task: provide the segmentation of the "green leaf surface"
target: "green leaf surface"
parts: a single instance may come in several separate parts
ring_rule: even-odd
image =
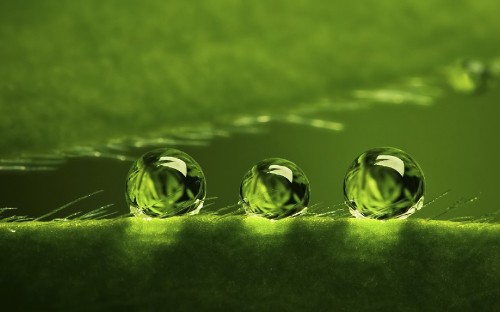
[[[285,219],[278,222],[256,217],[231,217],[198,216],[150,220],[135,218],[93,221],[0,223],[2,305],[10,311],[46,308],[50,310],[98,310],[107,311],[124,309],[145,311],[169,309],[179,311],[237,310],[292,311],[318,310],[363,311],[367,310],[430,311],[491,311],[498,301],[500,265],[499,225],[416,220],[406,221],[396,220],[387,222],[309,217]]]

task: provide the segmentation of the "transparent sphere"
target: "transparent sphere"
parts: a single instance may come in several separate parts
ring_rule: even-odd
[[[310,194],[310,187],[309,182],[303,171],[295,164],[288,160],[277,158],[272,158],[259,161],[251,170],[247,172],[242,181],[240,189],[240,199],[246,212],[263,216],[272,219],[277,219],[289,216],[298,213],[308,206]]]
[[[356,158],[348,169],[344,181],[344,197],[352,215],[358,218],[386,219],[395,218],[406,218],[423,206],[425,183],[423,172],[417,163],[410,155],[399,149],[388,147],[381,147],[368,150]]]
[[[189,212],[200,209],[203,205],[206,194],[206,182],[205,177],[200,166],[194,159],[184,152],[170,148],[163,148],[147,152],[134,162],[128,174],[126,182],[126,199],[130,207],[131,213],[138,215],[145,215],[153,217],[165,217],[183,214]]]

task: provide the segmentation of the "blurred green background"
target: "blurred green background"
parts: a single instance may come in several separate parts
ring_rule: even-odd
[[[497,146],[499,93],[494,80],[498,70],[500,20],[496,16],[500,5],[493,1],[423,1],[408,3],[393,1],[227,1],[30,1],[0,2],[0,155],[4,158],[0,175],[0,206],[20,208],[18,213],[36,216],[98,189],[104,189],[104,193],[74,208],[88,210],[113,202],[117,211],[127,212],[123,196],[123,184],[130,162],[97,158],[72,158],[53,171],[36,172],[13,170],[12,159],[37,155],[61,155],[80,147],[71,155],[86,156],[83,147],[97,150],[113,141],[120,149],[120,155],[136,157],[146,148],[132,148],[139,140],[175,137],[178,128],[194,130],[202,138],[204,130],[231,129],[200,146],[186,145],[186,139],[156,145],[177,146],[194,156],[207,172],[209,197],[217,197],[215,206],[222,207],[236,202],[239,183],[245,171],[262,158],[272,156],[285,157],[299,164],[312,181],[312,202],[324,208],[343,202],[341,187],[345,169],[359,153],[374,146],[393,146],[405,150],[418,160],[428,179],[428,201],[451,189],[450,194],[423,210],[419,216],[428,217],[438,214],[458,201],[478,200],[447,214],[446,218],[470,215],[478,216],[496,211]],[[279,122],[251,124],[260,134],[246,134],[234,121],[264,115]],[[316,119],[340,125],[334,130],[311,127]],[[471,69],[458,62],[468,58],[485,68]]]

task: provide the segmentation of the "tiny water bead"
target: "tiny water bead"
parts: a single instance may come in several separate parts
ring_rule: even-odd
[[[423,206],[425,183],[423,172],[417,163],[410,155],[399,149],[388,147],[381,147],[368,150],[356,158],[348,169],[344,181],[344,197],[352,215],[358,218],[387,219],[408,217]]]
[[[479,60],[466,58],[458,61],[455,65],[448,68],[448,79],[451,86],[455,91],[466,94],[470,94],[479,93],[486,90],[492,83],[493,77],[495,73],[495,68],[493,63],[491,66]]]
[[[183,214],[189,212],[194,212],[202,208],[206,193],[206,182],[205,177],[199,164],[189,155],[181,151],[171,148],[163,148],[147,152],[134,162],[128,174],[126,184],[126,199],[133,214],[138,216],[143,215],[154,217],[165,217]]]
[[[240,188],[240,200],[246,212],[263,216],[272,219],[278,219],[293,215],[302,211],[308,205],[310,194],[310,184],[304,172],[294,163],[285,159],[277,158],[270,158],[261,161],[254,166],[244,175]]]

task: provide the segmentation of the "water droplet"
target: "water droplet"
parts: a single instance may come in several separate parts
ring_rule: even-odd
[[[406,218],[422,207],[425,184],[423,172],[417,163],[410,155],[399,149],[388,147],[370,149],[355,159],[347,171],[344,181],[344,197],[352,215],[358,218],[386,219],[395,218]]]
[[[309,182],[303,171],[293,162],[279,158],[270,158],[261,161],[254,166],[246,173],[241,184],[240,191],[240,198],[244,208],[247,213],[256,214],[272,219],[277,219],[293,215],[299,213],[308,205],[310,194],[310,187]]]
[[[448,74],[448,80],[452,88],[456,91],[461,93],[470,94],[477,93],[485,90],[491,84],[492,76],[490,70],[490,66],[478,60],[472,59],[462,59],[447,70]]]
[[[163,148],[154,150],[146,153],[136,160],[129,171],[126,183],[126,198],[132,213],[138,216],[143,215],[154,217],[165,217],[178,215],[193,211],[198,210],[202,207],[206,194],[206,182],[205,177],[199,164],[189,155],[181,151],[170,148]]]

